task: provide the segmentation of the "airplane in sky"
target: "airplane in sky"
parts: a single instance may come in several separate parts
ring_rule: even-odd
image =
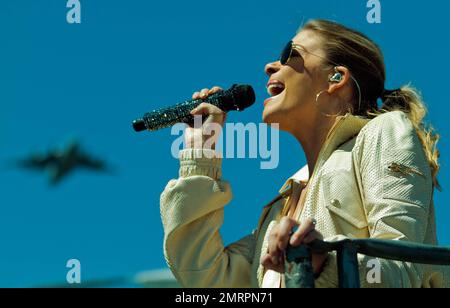
[[[91,156],[83,151],[76,140],[68,145],[65,149],[61,150],[52,149],[45,154],[33,154],[26,158],[18,161],[17,165],[22,168],[31,170],[42,171],[47,171],[49,174],[49,180],[50,184],[54,185],[58,184],[74,170],[82,168],[91,170],[97,172],[110,172],[111,168],[102,160]]]

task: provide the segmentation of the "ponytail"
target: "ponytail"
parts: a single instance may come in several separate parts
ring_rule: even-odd
[[[439,191],[443,191],[437,179],[437,175],[440,169],[438,160],[440,155],[437,145],[440,136],[434,132],[434,129],[430,126],[426,125],[423,120],[427,113],[427,109],[423,102],[422,98],[418,91],[409,85],[407,85],[399,89],[393,90],[384,90],[381,96],[383,103],[382,107],[376,113],[370,112],[369,116],[373,117],[384,113],[399,110],[405,113],[412,123],[422,144],[429,164],[431,169],[433,182],[433,187],[436,187]]]
[[[432,172],[433,187],[442,190],[437,180],[437,175],[440,169],[438,161],[439,153],[436,146],[440,136],[435,134],[432,127],[426,126],[423,121],[427,111],[420,95],[416,90],[408,85],[396,90],[391,91],[383,90],[386,79],[386,70],[383,55],[380,47],[364,34],[332,21],[324,20],[311,20],[300,29],[313,31],[321,37],[322,48],[325,52],[325,66],[341,64],[348,68],[357,81],[359,100],[352,101],[349,112],[353,114],[371,119],[383,113],[398,110],[403,111],[411,121],[421,142]],[[378,109],[377,101],[381,96],[383,103],[382,109]]]

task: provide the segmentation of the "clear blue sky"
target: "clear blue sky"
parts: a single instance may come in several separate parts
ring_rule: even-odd
[[[448,168],[449,157],[448,76],[450,71],[447,15],[450,10],[448,1],[383,1],[382,24],[372,25],[366,22],[366,0],[334,0],[298,1],[233,0],[223,1],[162,1],[132,0],[128,1],[82,0],[82,24],[70,26],[66,21],[66,0],[8,0],[0,3],[0,281],[0,286],[30,286],[65,281],[67,259],[76,258],[82,262],[82,279],[111,277],[165,266],[162,250],[162,228],[159,215],[159,196],[168,180],[177,176],[178,164],[170,155],[171,137],[169,129],[152,133],[134,134],[130,122],[145,111],[189,98],[194,90],[217,85],[227,87],[236,82],[253,84],[257,93],[257,103],[245,113],[230,114],[229,121],[260,122],[263,102],[266,97],[264,63],[275,59],[284,45],[294,34],[301,22],[316,17],[332,19],[363,31],[380,44],[385,54],[388,75],[387,88],[393,88],[411,82],[421,90],[430,109],[429,120],[443,136],[440,144],[442,169],[440,180],[445,192],[435,194],[439,238],[441,244],[450,245],[449,225],[450,203]],[[284,180],[305,163],[303,152],[292,137],[282,133],[279,169],[260,171],[258,160],[228,160],[224,162],[224,177],[232,183],[234,199],[227,208],[222,234],[226,243],[239,239],[255,227],[262,206],[275,195]],[[63,144],[76,136],[90,152],[106,159],[119,169],[116,177],[79,171],[55,189],[49,187],[45,176],[6,167],[8,160]]]

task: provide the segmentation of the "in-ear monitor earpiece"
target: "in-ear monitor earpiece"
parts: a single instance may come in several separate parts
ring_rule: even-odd
[[[343,77],[341,73],[338,72],[336,73],[331,77],[330,76],[329,82],[337,83],[341,82]]]

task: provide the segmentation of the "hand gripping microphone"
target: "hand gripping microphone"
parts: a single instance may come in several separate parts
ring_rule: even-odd
[[[189,113],[201,103],[208,103],[216,106],[225,112],[234,110],[241,111],[252,105],[255,101],[255,93],[253,89],[250,85],[236,85],[236,84],[227,90],[218,92],[211,95],[205,99],[189,100],[167,108],[158,109],[147,113],[141,118],[133,121],[133,127],[136,132],[145,131],[143,130],[153,131],[172,126],[178,123],[184,123],[191,124],[194,120],[194,116]]]

